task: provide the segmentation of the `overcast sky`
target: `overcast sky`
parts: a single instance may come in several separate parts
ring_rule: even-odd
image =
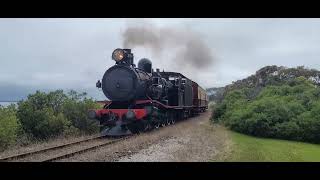
[[[111,59],[111,54],[114,49],[122,46],[122,34],[126,27],[147,23],[160,28],[181,29],[188,29],[198,33],[202,39],[206,43],[214,57],[214,62],[205,69],[201,69],[195,73],[182,66],[175,66],[169,65],[167,56],[158,57],[151,53],[149,49],[141,47],[133,49],[136,64],[143,57],[153,60],[153,67],[171,71],[177,71],[182,72],[205,88],[223,86],[252,74],[259,69],[267,65],[280,65],[290,67],[304,65],[311,68],[320,69],[320,19],[0,19],[0,100],[14,100],[25,98],[28,94],[38,89],[46,91],[58,89],[84,91],[94,98],[99,99],[105,99],[102,91],[95,88],[96,81],[102,78],[104,72],[115,63]],[[169,54],[173,53],[169,48],[164,51]]]

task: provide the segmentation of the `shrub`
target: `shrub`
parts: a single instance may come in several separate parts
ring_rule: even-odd
[[[296,122],[299,126],[301,129],[300,133],[298,135],[302,136],[302,140],[318,143],[320,143],[320,102],[318,102],[314,104],[311,110],[312,111],[307,111],[300,115],[296,118]]]
[[[249,94],[250,90],[246,88],[246,89],[230,91],[225,97],[222,102],[219,103],[214,105],[212,109],[213,109],[211,119],[214,122],[220,122],[221,120],[230,118],[232,112],[240,109],[241,110],[244,104],[247,104],[249,100]]]
[[[16,109],[14,105],[9,105],[11,106],[5,107],[0,106],[0,149],[2,150],[8,146],[12,144],[16,141],[18,133],[19,127],[19,123],[16,116]]]
[[[89,99],[85,98],[85,94],[79,94],[73,91],[69,92],[69,97],[65,102],[63,106],[63,112],[66,118],[70,120],[72,124],[75,128],[79,129],[80,132],[85,133],[90,133],[88,134],[94,133],[99,131],[99,126],[98,122],[88,118],[87,113],[89,109],[93,109],[98,108],[100,106],[91,99]]]
[[[27,100],[18,103],[18,108],[17,115],[20,121],[24,131],[33,137],[39,139],[44,139],[62,134],[71,124],[64,116],[61,112],[62,108],[63,98],[65,98],[62,91],[57,91],[46,94],[47,93],[37,91],[36,93],[28,96]]]
[[[25,132],[35,138],[40,139],[48,139],[46,138],[62,135],[67,135],[83,133],[91,133],[98,132],[99,129],[98,122],[87,118],[87,114],[88,110],[92,108],[98,108],[98,105],[91,99],[86,98],[86,93],[78,93],[72,90],[66,95],[62,90],[58,90],[52,92],[46,93],[38,91],[34,94],[29,95],[27,99],[18,103],[18,110],[17,115]]]
[[[275,132],[275,137],[292,140],[302,140],[301,137],[302,136],[298,136],[300,133],[300,126],[294,121],[287,121],[289,122],[279,123],[275,124],[274,130]]]

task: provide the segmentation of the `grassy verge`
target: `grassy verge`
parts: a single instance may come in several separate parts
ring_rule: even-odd
[[[260,138],[249,136],[234,132],[230,132],[233,144],[231,150],[230,154],[226,160],[227,161],[239,161],[246,162],[259,161],[282,162],[292,162],[315,161],[320,162],[320,145],[298,142],[291,141]]]

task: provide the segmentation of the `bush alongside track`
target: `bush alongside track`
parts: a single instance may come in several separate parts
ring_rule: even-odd
[[[94,100],[86,97],[86,93],[79,94],[75,91],[72,91],[65,93],[61,90],[51,92],[47,93],[38,91],[34,94],[30,94],[25,100],[18,102],[18,106],[11,105],[7,107],[0,107],[0,147],[2,150],[7,147],[14,144],[19,141],[23,141],[27,139],[32,141],[37,140],[44,140],[58,136],[64,136],[82,134],[91,134],[99,131],[98,123],[87,118],[87,113],[90,108],[98,108],[99,106]]]
[[[253,89],[247,88],[242,88],[228,92],[222,102],[214,106],[213,110],[212,119],[215,122],[221,122],[231,129],[235,131],[260,137],[267,137],[284,139],[311,142],[314,143],[320,143],[320,90],[319,86],[315,85],[310,81],[303,77],[299,77],[280,85],[271,85],[264,87],[260,93],[256,97],[251,97]]]
[[[18,135],[18,133],[20,126],[19,122],[16,116],[16,109],[14,105],[9,105],[11,106],[5,107],[0,106],[0,149],[3,149],[10,145],[14,143]]]

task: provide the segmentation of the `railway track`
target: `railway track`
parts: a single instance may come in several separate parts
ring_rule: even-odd
[[[101,139],[101,142],[97,142],[96,144],[91,145],[84,148],[80,148],[67,152],[53,156],[49,156],[44,159],[40,160],[40,162],[51,162],[57,160],[64,159],[75,155],[78,154],[84,153],[98,148],[101,147],[113,144],[122,140],[129,138],[129,137],[116,138],[108,139],[102,139],[106,137],[102,136],[96,136],[98,137],[94,137],[83,140],[68,143],[52,147],[45,148],[38,150],[30,152],[24,153],[19,154],[0,158],[0,162],[5,161],[9,161],[13,160],[17,161],[26,158],[43,154],[53,151],[62,150],[66,148],[70,148],[77,145],[88,143]]]

